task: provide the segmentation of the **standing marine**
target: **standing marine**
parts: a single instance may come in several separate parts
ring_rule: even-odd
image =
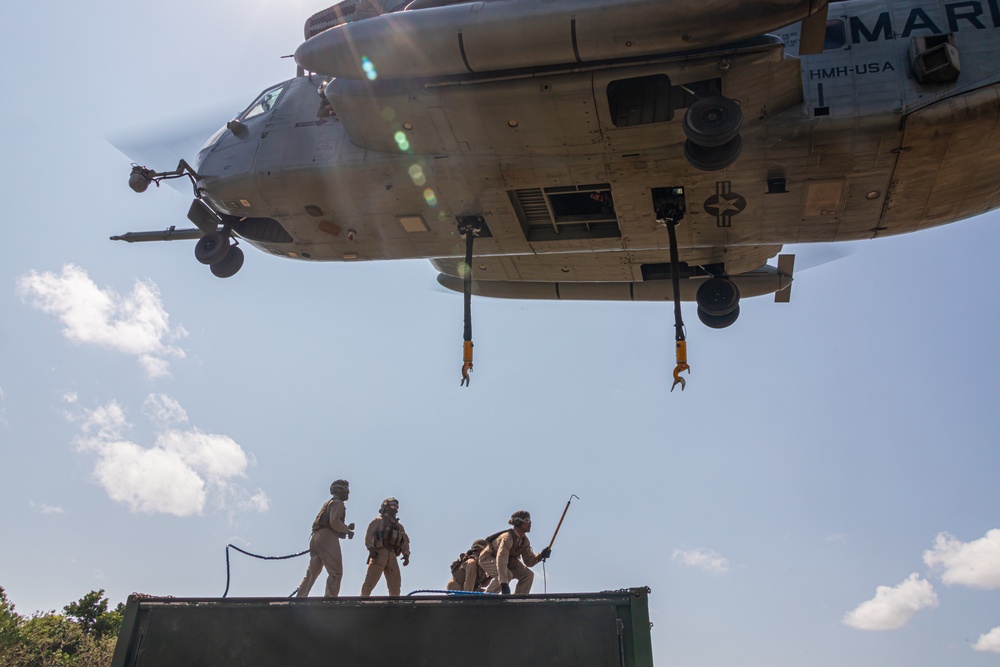
[[[409,565],[410,547],[409,539],[402,524],[397,519],[399,504],[395,498],[390,497],[385,499],[381,505],[378,516],[371,522],[366,533],[365,544],[369,551],[369,556],[366,577],[361,590],[361,597],[368,597],[384,573],[389,596],[399,596],[401,592],[401,575],[397,559],[402,554],[402,566]]]
[[[471,591],[482,592],[490,581],[491,577],[480,565],[478,559],[481,551],[489,545],[485,539],[478,539],[473,542],[469,550],[461,555],[453,562],[451,567],[452,577],[446,585],[446,590]]]
[[[325,591],[325,597],[338,597],[343,576],[343,563],[340,542],[344,537],[353,538],[355,525],[343,523],[346,517],[345,501],[349,498],[349,482],[340,478],[331,484],[330,492],[333,497],[324,504],[313,522],[309,551],[310,559],[306,573],[297,590],[297,597],[307,597],[321,570],[325,567],[328,574]]]
[[[536,555],[532,550],[527,535],[531,528],[531,518],[529,512],[522,509],[513,513],[508,523],[514,527],[486,538],[488,545],[479,555],[479,563],[488,575],[494,578],[486,588],[486,592],[495,593],[499,591],[506,595],[511,594],[510,581],[515,578],[518,582],[515,591],[516,595],[526,595],[530,593],[533,580],[533,573],[529,568],[550,557],[552,551],[548,546]]]

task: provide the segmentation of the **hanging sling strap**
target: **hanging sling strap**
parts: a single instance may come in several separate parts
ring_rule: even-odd
[[[673,292],[675,328],[676,365],[673,373],[674,381],[671,387],[671,393],[676,385],[680,384],[682,392],[685,388],[686,382],[684,378],[680,376],[680,372],[687,371],[690,375],[690,368],[687,362],[685,332],[681,313],[679,259],[677,245],[676,230],[679,220],[667,219],[666,222],[669,240],[670,250],[671,277]]]
[[[463,360],[461,386],[469,386],[470,380],[469,374],[473,369],[472,317],[471,313],[473,245],[475,237],[483,230],[483,219],[476,216],[467,216],[459,219],[458,228],[459,233],[465,237],[466,247],[463,282],[464,304],[464,313]]]

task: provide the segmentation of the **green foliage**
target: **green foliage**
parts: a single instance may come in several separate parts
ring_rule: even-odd
[[[100,638],[117,635],[122,622],[124,606],[121,602],[115,610],[108,612],[108,600],[104,596],[104,588],[99,591],[92,591],[79,600],[64,607],[65,615],[76,620],[82,627],[85,634]]]
[[[0,667],[109,667],[123,615],[124,605],[120,604],[112,611],[108,612],[108,600],[103,597],[104,590],[92,591],[79,600],[64,607],[64,615],[55,612],[37,613],[30,617],[19,616],[3,590],[0,586]]]
[[[47,614],[37,614],[26,620],[19,626],[19,651],[14,654],[15,659],[12,664],[21,667],[49,667],[70,666],[75,664],[74,657],[79,651],[84,640],[84,634],[79,626],[67,618],[51,612]]]
[[[18,627],[21,621],[20,617],[16,614],[14,606],[7,598],[5,590],[0,585],[0,665],[7,665],[8,661],[6,657],[18,643]]]

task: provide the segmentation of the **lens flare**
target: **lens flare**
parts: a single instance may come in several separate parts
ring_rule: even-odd
[[[407,137],[405,133],[401,130],[394,133],[394,138],[400,150],[404,152],[410,150],[410,145]]]
[[[430,188],[426,188],[423,192],[423,196],[428,205],[432,207],[436,206],[438,202],[435,192]]]
[[[396,114],[395,110],[392,106],[387,106],[382,109],[381,115],[384,120],[390,123],[395,120]]]
[[[376,69],[374,65],[367,56],[362,56],[362,68],[366,75],[369,80],[375,80],[377,77],[377,73]]]
[[[413,164],[408,171],[409,175],[416,186],[423,186],[426,182],[426,178],[423,172],[422,167],[418,164]]]
[[[469,265],[462,260],[457,267],[457,272],[459,276],[464,278],[466,276],[471,272]]]

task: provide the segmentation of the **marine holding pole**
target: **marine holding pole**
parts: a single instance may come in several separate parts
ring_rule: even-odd
[[[510,581],[514,579],[518,582],[514,593],[518,595],[526,595],[530,593],[534,575],[530,568],[551,556],[551,549],[547,547],[537,554],[532,551],[527,534],[531,529],[531,518],[529,512],[522,509],[513,513],[508,522],[513,528],[492,535],[486,539],[488,546],[482,550],[479,559],[480,564],[487,574],[494,578],[485,591],[495,593],[499,591],[506,595],[511,594]]]

